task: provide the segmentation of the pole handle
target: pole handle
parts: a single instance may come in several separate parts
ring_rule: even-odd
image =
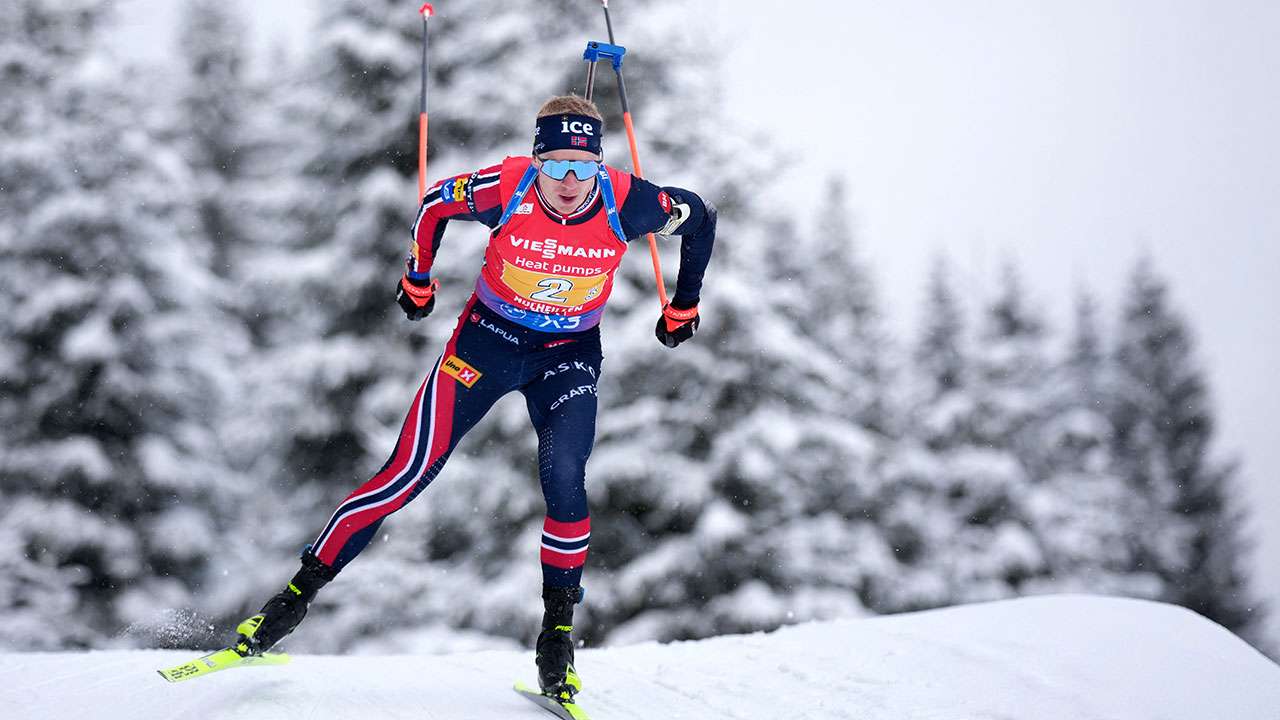
[[[418,162],[419,168],[418,177],[419,205],[425,197],[426,191],[426,164],[428,140],[428,116],[425,112],[419,114],[419,133]]]

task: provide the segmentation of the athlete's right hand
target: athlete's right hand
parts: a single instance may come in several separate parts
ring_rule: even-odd
[[[678,307],[669,302],[663,309],[663,313],[656,325],[655,332],[657,339],[669,348],[673,348],[692,337],[698,328],[700,319],[696,300],[693,305],[687,308]]]
[[[415,280],[405,274],[397,285],[396,302],[406,314],[409,320],[418,321],[429,315],[434,308],[435,300],[434,295],[438,287],[438,282],[434,280]]]

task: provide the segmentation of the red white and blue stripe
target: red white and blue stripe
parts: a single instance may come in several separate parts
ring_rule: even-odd
[[[541,546],[541,563],[562,570],[580,569],[584,565],[587,556],[590,534],[590,518],[572,522],[560,522],[546,516],[544,523]]]
[[[339,570],[366,546],[381,520],[411,501],[439,473],[452,446],[452,425],[456,380],[441,371],[441,360],[454,352],[456,335],[416,394],[392,456],[379,472],[349,495],[337,508],[311,547],[311,552],[324,563]]]

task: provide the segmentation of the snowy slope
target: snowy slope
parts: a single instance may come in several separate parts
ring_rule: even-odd
[[[597,718],[686,718],[690,719],[853,718],[864,720],[1280,720],[1280,668],[1215,624],[1180,608],[1140,601],[1067,596],[1016,600],[884,618],[805,624],[770,633],[664,645],[652,644],[582,651],[578,660],[587,688],[580,701]],[[515,678],[533,679],[531,653],[489,652],[441,656],[349,657],[298,656],[290,666],[235,670],[177,685],[166,684],[153,670],[187,659],[191,653],[167,651],[0,655],[0,717],[48,720],[214,718],[303,720],[369,718],[504,720],[545,716],[508,689]]]

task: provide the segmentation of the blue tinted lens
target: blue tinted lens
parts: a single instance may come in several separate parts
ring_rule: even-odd
[[[556,180],[562,180],[569,172],[569,161],[543,160],[541,167],[541,172]]]
[[[586,181],[598,173],[599,169],[599,163],[595,161],[545,160],[543,160],[541,168],[541,172],[556,180],[563,180],[571,170],[579,181]]]

